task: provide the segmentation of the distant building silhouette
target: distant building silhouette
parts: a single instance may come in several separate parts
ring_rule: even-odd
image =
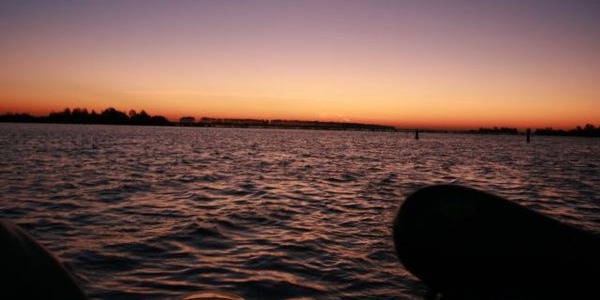
[[[268,126],[269,122],[268,120],[256,119],[249,119],[219,118],[213,118],[203,117],[200,121],[200,126],[206,126],[235,127],[264,127]]]
[[[555,130],[552,128],[536,129],[535,135],[558,136],[570,136],[593,137],[600,137],[600,126],[596,127],[591,124],[586,124],[584,127],[578,126],[574,129],[566,131],[564,130]]]
[[[479,128],[479,130],[475,133],[486,134],[499,134],[514,135],[518,134],[518,130],[516,128],[500,127],[502,128],[494,127],[492,128]]]
[[[190,116],[186,117],[184,117],[180,118],[180,125],[183,126],[193,126],[195,122],[195,118]]]

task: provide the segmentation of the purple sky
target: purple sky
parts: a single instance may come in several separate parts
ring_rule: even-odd
[[[452,127],[489,125],[540,126],[567,126],[600,121],[600,56],[600,1],[451,1],[209,1],[1,1],[0,11],[0,111],[28,111],[40,113],[69,106],[81,106],[99,109],[109,106],[125,109],[144,108],[173,117],[183,114],[242,117],[262,117],[370,121],[400,125],[447,126]]]

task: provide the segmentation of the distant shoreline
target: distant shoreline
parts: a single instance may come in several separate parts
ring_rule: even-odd
[[[333,122],[311,121],[293,120],[275,119],[271,120],[255,119],[237,119],[201,118],[199,122],[195,122],[189,117],[185,117],[180,120],[180,126],[211,127],[224,127],[247,128],[265,128],[288,129],[326,130],[357,131],[385,131],[394,132],[398,130],[395,127],[382,125],[344,122]]]
[[[347,131],[412,132],[419,128],[397,128],[393,126],[359,123],[292,120],[276,119],[271,120],[265,119],[210,118],[204,117],[197,122],[194,117],[182,117],[179,122],[172,122],[162,116],[151,116],[143,110],[139,112],[132,110],[127,113],[111,108],[106,109],[99,113],[85,109],[76,108],[72,110],[68,108],[60,112],[53,112],[46,116],[33,116],[27,113],[16,114],[6,113],[0,116],[0,122],[23,123],[70,124],[126,125],[155,126],[217,127],[224,128],[259,128],[282,129],[324,130]],[[596,127],[591,124],[587,124],[583,127],[579,126],[571,130],[555,130],[551,128],[535,129],[532,133],[539,136],[565,136],[588,137],[600,137],[600,126]],[[505,135],[519,135],[524,134],[515,128],[503,127],[481,128],[477,130],[438,130],[418,129],[423,133],[433,132],[440,133],[451,133]]]
[[[395,127],[382,125],[344,122],[333,122],[290,120],[276,119],[272,120],[254,119],[240,119],[202,118],[197,123],[194,117],[182,117],[179,122],[172,122],[161,116],[154,116],[150,115],[143,110],[139,113],[134,110],[132,110],[127,113],[111,108],[106,109],[99,113],[85,109],[76,108],[72,110],[67,108],[61,112],[53,112],[46,116],[37,117],[26,113],[20,114],[13,114],[7,113],[0,116],[0,122],[31,123],[74,124],[124,125],[161,126],[217,127],[258,128],[295,129],[322,130],[361,131],[386,131],[393,132],[397,131]]]

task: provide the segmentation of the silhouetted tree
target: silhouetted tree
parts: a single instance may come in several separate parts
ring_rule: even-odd
[[[151,125],[151,117],[144,111],[146,110],[143,110],[139,113],[137,113],[132,116],[130,114],[131,120],[130,118],[131,124],[140,125]]]
[[[60,112],[51,112],[48,116],[38,117],[34,117],[28,114],[15,114],[7,113],[0,116],[0,122],[32,122],[55,123],[67,123],[90,124],[108,124],[125,125],[129,124],[138,125],[174,125],[162,116],[151,116],[143,110],[139,113],[134,110],[130,110],[128,115],[111,107],[104,110],[99,114],[93,110],[90,114],[86,108],[74,108],[73,110],[66,108]]]
[[[132,110],[129,111],[128,115],[130,119],[134,118],[137,114],[137,112],[136,111],[132,109]]]
[[[7,113],[3,115],[0,115],[0,122],[36,122],[39,120],[38,119],[26,113],[18,114]]]
[[[48,117],[48,121],[55,123],[71,123],[71,111],[69,108],[65,108],[62,112],[54,112],[50,113]]]
[[[129,122],[129,117],[123,112],[119,111],[112,107],[102,111],[100,118],[102,124],[128,124]]]
[[[71,115],[71,119],[72,123],[87,123],[89,119],[89,115],[87,109],[84,109],[76,108],[72,110]]]
[[[95,110],[91,110],[93,111],[91,112],[88,119],[90,124],[96,124],[100,123],[100,115],[95,112]]]

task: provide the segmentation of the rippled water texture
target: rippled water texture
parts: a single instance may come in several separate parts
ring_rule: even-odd
[[[65,262],[78,275],[87,294],[99,299],[163,299],[203,290],[215,290],[237,294],[250,299],[316,298],[320,299],[359,298],[386,299],[421,298],[425,288],[402,267],[395,256],[391,239],[391,220],[406,195],[418,188],[435,183],[457,182],[491,191],[571,224],[600,233],[599,197],[600,177],[600,139],[535,137],[530,145],[520,136],[484,136],[423,133],[417,142],[407,133],[342,132],[275,130],[19,124],[0,124],[0,217],[11,219],[25,228]]]

